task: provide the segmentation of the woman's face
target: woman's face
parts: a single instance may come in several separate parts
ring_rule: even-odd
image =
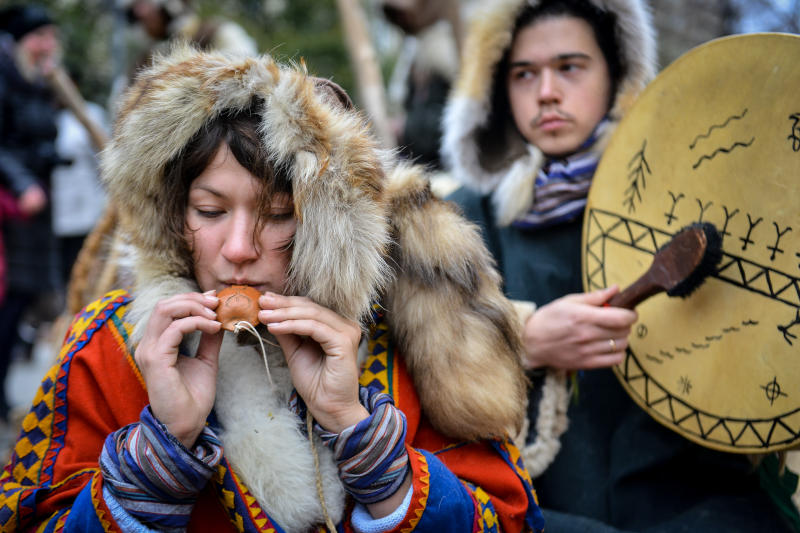
[[[230,285],[251,285],[261,292],[269,291],[283,294],[286,282],[286,275],[291,253],[288,246],[295,233],[296,223],[291,197],[283,193],[272,197],[270,213],[262,229],[256,235],[255,230],[258,219],[257,202],[261,185],[253,175],[238,163],[226,144],[222,144],[208,167],[191,183],[185,221],[185,236],[192,252],[196,279],[202,291],[220,290]]]

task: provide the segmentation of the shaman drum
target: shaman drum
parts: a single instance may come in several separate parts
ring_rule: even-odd
[[[716,270],[701,287],[685,299],[659,294],[638,305],[639,320],[633,328],[625,360],[613,369],[629,395],[656,420],[700,445],[728,452],[762,453],[800,446],[800,96],[800,37],[786,34],[749,34],[719,39],[693,49],[668,67],[649,85],[620,124],[602,158],[589,193],[583,229],[582,257],[584,289],[593,290],[615,284],[624,289],[648,269],[657,250],[685,225],[706,221],[716,225],[723,239],[723,257]]]

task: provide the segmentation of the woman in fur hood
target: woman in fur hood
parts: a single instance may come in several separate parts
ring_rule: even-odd
[[[534,383],[530,397],[528,432],[521,440],[524,461],[536,480],[549,531],[780,531],[784,529],[746,458],[704,449],[659,425],[629,398],[609,368],[622,360],[635,312],[603,306],[617,288],[582,294],[580,251],[584,207],[596,165],[618,121],[655,73],[655,39],[649,11],[643,0],[499,0],[477,15],[467,38],[460,75],[445,111],[443,153],[455,177],[465,185],[452,196],[469,218],[484,228],[486,241],[498,261],[509,297],[538,304],[521,313],[526,364]],[[578,387],[571,403],[566,372],[572,372]]]
[[[449,205],[434,199],[418,168],[396,166],[381,150],[339,86],[308,76],[303,69],[278,65],[270,57],[248,58],[178,48],[142,73],[123,101],[112,142],[103,155],[103,176],[137,260],[132,291],[114,291],[84,309],[74,320],[55,366],[45,377],[2,478],[2,531],[40,529],[93,531],[311,531],[326,527],[340,531],[540,531],[543,527],[530,480],[509,436],[518,430],[524,418],[525,377],[520,368],[521,344],[512,309],[499,290],[499,278],[475,228],[462,220]],[[256,338],[222,331],[220,290],[232,285],[250,285],[259,291]]]

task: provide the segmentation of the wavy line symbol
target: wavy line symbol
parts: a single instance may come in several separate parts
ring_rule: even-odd
[[[710,160],[714,158],[719,152],[725,153],[729,153],[738,147],[747,147],[751,146],[755,139],[755,136],[748,142],[736,142],[728,148],[722,147],[717,149],[709,155],[705,155],[701,156],[698,160],[692,167],[693,169],[697,169],[701,163],[705,160]]]
[[[694,139],[689,146],[693,150],[699,140],[710,137],[713,130],[717,129],[721,129],[725,127],[733,120],[740,120],[747,114],[748,110],[746,107],[740,115],[734,115],[725,120],[725,122],[721,124],[715,124],[711,126],[705,134],[700,134]]]

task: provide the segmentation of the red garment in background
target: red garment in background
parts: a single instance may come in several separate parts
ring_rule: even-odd
[[[3,187],[0,187],[0,230],[4,221],[9,219],[21,217],[22,215],[17,203],[16,199],[10,191]],[[4,303],[7,287],[7,268],[5,258],[5,250],[2,233],[0,232],[0,305]]]

